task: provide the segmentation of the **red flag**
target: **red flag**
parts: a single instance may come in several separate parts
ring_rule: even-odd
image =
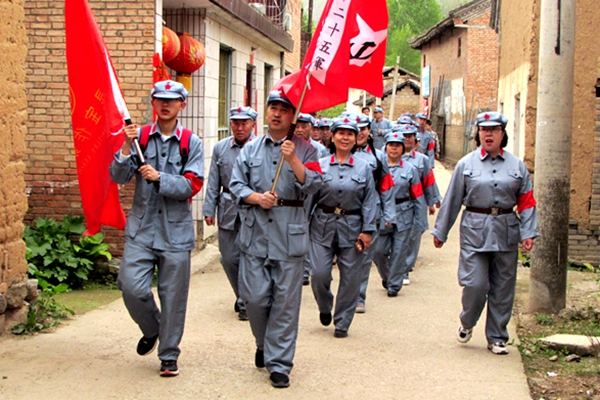
[[[65,0],[66,53],[68,72],[73,136],[81,198],[87,225],[86,234],[93,235],[100,230],[102,224],[124,229],[126,220],[120,203],[118,187],[109,177],[109,168],[114,154],[122,145],[124,138],[119,133],[123,128],[124,124],[123,120],[129,117],[115,71],[101,33],[86,0]]]
[[[363,0],[328,0],[308,50],[301,70],[283,78],[275,85],[274,89],[282,89],[294,104],[298,104],[310,71],[309,84],[301,109],[302,112],[314,112],[334,106],[347,101],[349,88],[363,89],[380,98],[383,93],[383,85],[382,72],[385,62],[388,16],[386,0],[373,0],[368,2]]]

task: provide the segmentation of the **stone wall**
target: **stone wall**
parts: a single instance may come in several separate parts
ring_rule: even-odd
[[[11,1],[1,0],[0,5],[0,47],[2,55],[0,59],[0,70],[4,71],[0,90],[0,108],[2,112],[0,119],[1,142],[0,147],[0,174],[2,181],[0,188],[0,249],[0,334],[19,323],[25,322],[28,309],[26,300],[32,300],[35,290],[28,290],[27,281],[27,264],[25,258],[25,246],[22,238],[24,226],[23,219],[27,209],[27,202],[24,177],[25,165],[23,161],[25,150],[25,139],[27,132],[27,101],[25,93],[25,61],[27,53],[27,39],[24,21],[23,0]]]

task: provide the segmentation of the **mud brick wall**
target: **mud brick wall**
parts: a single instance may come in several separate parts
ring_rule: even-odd
[[[17,323],[23,322],[27,314],[27,305],[25,301],[27,294],[27,264],[25,258],[25,246],[22,238],[24,226],[23,218],[27,210],[27,202],[24,176],[25,166],[24,162],[27,112],[27,101],[25,91],[25,61],[27,53],[27,38],[24,23],[23,1],[14,1],[0,0],[0,53],[0,70],[3,71],[0,86],[0,108],[2,112],[0,119],[0,173],[2,180],[0,187],[0,334]]]

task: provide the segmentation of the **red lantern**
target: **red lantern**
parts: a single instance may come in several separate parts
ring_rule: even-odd
[[[191,74],[200,68],[205,63],[206,54],[204,46],[198,41],[194,39],[187,33],[178,34],[181,45],[180,51],[174,59],[166,63],[167,66],[177,72],[176,80],[184,85],[188,91],[191,89]]]
[[[162,49],[163,61],[166,62],[170,61],[175,58],[180,51],[181,46],[180,41],[176,33],[170,29],[163,26],[162,31]]]

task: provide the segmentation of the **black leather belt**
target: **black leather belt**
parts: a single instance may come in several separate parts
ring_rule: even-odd
[[[467,206],[465,210],[472,212],[482,214],[494,215],[494,216],[498,215],[509,214],[513,213],[514,210],[511,208],[507,209],[503,209],[495,207],[489,208],[483,208],[471,207]]]
[[[395,203],[398,204],[400,204],[410,200],[410,198],[408,197],[405,198],[395,199]]]
[[[223,187],[222,190],[223,193],[229,193],[229,194],[231,193],[229,188],[227,188]]]
[[[324,213],[331,213],[339,215],[360,215],[362,210],[360,209],[351,210],[347,210],[337,207],[333,207],[322,204],[318,204],[317,207],[322,209]]]
[[[276,198],[275,201],[274,206],[278,206],[299,207],[303,207],[304,205],[304,201],[302,200],[289,200],[278,198]]]

